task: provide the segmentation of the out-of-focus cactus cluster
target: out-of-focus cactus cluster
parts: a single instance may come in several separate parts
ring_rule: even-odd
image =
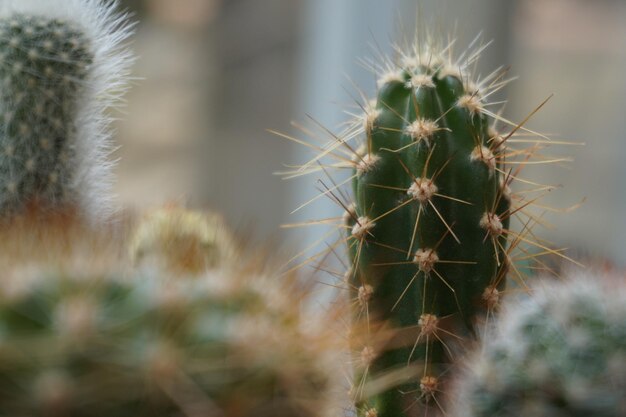
[[[75,216],[61,214],[39,218],[27,213],[4,225],[1,235],[3,253],[0,260],[4,271],[0,299],[0,416],[32,415],[61,416],[167,416],[190,415],[257,416],[261,415],[302,416],[326,415],[333,389],[329,338],[304,329],[300,308],[308,294],[291,277],[278,277],[259,254],[240,252],[238,262],[222,255],[219,240],[192,255],[198,259],[180,258],[176,265],[194,265],[192,270],[154,268],[154,264],[130,259],[123,247],[140,237],[151,256],[167,256],[170,263],[180,253],[160,250],[169,247],[160,234],[146,242],[145,228],[154,226],[152,215],[140,222],[133,233],[127,233],[128,226],[118,226],[106,232],[75,223]],[[165,209],[158,215],[160,228],[170,228],[179,222],[182,210]],[[208,219],[200,213],[184,212],[202,223]],[[237,251],[233,238],[227,241],[228,251]],[[212,266],[195,269],[208,258]],[[201,227],[195,238],[204,239]],[[216,225],[228,234],[223,223]]]
[[[110,221],[106,207],[109,164],[105,159],[109,145],[107,109],[125,88],[123,81],[131,58],[123,43],[131,32],[125,15],[116,13],[117,3],[94,0],[7,1],[0,4],[0,260],[3,272],[0,284],[0,416],[92,417],[265,416],[330,417],[336,377],[331,362],[336,346],[323,326],[306,326],[300,309],[308,300],[310,290],[288,274],[281,274],[266,252],[243,249],[219,215],[170,207],[139,216],[122,214]]]

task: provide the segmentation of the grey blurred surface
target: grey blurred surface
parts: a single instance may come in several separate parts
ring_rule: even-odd
[[[286,182],[271,174],[284,164],[306,160],[303,149],[267,132],[266,128],[296,134],[289,121],[306,120],[308,114],[333,129],[346,119],[342,111],[356,91],[350,80],[370,96],[375,90],[375,78],[356,63],[358,58],[370,55],[372,42],[390,54],[390,43],[403,29],[412,32],[419,8],[421,21],[433,26],[436,33],[448,33],[458,26],[459,46],[465,45],[479,32],[494,43],[485,51],[477,72],[484,75],[499,65],[511,66],[511,75],[521,76],[507,90],[506,117],[520,121],[551,92],[555,97],[530,121],[530,128],[556,134],[555,138],[588,143],[584,146],[554,147],[553,155],[573,155],[575,162],[560,166],[530,167],[527,174],[538,181],[563,185],[547,198],[550,205],[566,208],[587,197],[587,202],[573,213],[546,215],[556,228],[541,233],[556,244],[620,262],[626,261],[626,251],[620,243],[626,236],[626,198],[622,192],[626,169],[621,162],[626,153],[624,142],[626,89],[623,75],[626,71],[626,3],[618,0],[471,0],[467,1],[347,0],[133,0],[141,21],[134,46],[140,57],[134,73],[141,78],[132,90],[124,121],[119,123],[119,191],[122,204],[144,208],[174,199],[199,207],[212,207],[224,212],[232,225],[252,224],[260,238],[274,237],[300,248],[319,237],[324,230],[281,231],[280,224],[336,215],[340,210],[328,201],[291,215],[289,211],[316,194],[314,179]]]

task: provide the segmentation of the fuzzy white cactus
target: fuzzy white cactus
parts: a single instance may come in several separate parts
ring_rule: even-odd
[[[40,203],[48,207],[77,206],[81,214],[92,220],[101,220],[109,215],[112,209],[110,188],[112,183],[110,154],[113,148],[109,109],[118,103],[127,86],[133,56],[125,45],[133,30],[126,14],[118,12],[119,1],[86,0],[3,0],[0,4],[0,162],[0,214],[12,213],[33,202]]]
[[[545,282],[535,286],[532,295],[521,300],[510,300],[505,304],[503,314],[493,329],[489,329],[483,348],[467,361],[467,369],[457,384],[457,389],[450,397],[453,404],[452,416],[459,417],[538,416],[543,417],[572,416],[626,417],[626,283],[624,276],[601,272],[572,274],[563,282]]]

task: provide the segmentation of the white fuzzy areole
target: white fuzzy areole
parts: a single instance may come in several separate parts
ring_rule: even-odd
[[[504,231],[502,222],[498,215],[494,213],[485,212],[482,217],[479,223],[480,227],[484,229],[488,232],[491,237],[497,237],[501,235]]]
[[[373,287],[370,285],[366,284],[361,286],[358,289],[358,300],[361,305],[364,306],[370,301],[373,295],[374,291]]]
[[[357,222],[354,225],[351,231],[352,236],[358,239],[364,239],[367,234],[374,228],[375,224],[372,220],[365,216],[363,216],[358,218]]]
[[[397,70],[392,70],[381,75],[377,81],[377,84],[378,88],[381,88],[387,84],[391,82],[403,82],[404,80],[403,76],[401,71]]]
[[[368,153],[362,156],[360,160],[357,162],[356,167],[357,175],[360,176],[374,169],[377,163],[381,158],[376,155]]]
[[[464,108],[473,116],[478,114],[483,111],[483,107],[480,98],[476,95],[471,94],[467,94],[461,97],[460,97],[457,103],[458,107]]]
[[[438,192],[438,188],[431,179],[425,178],[416,178],[411,185],[407,191],[407,194],[413,199],[418,201],[422,204],[427,203]]]
[[[423,118],[419,118],[413,122],[405,128],[405,133],[409,135],[415,142],[423,140],[428,144],[430,143],[430,140],[436,131],[441,130],[436,122],[436,121]]]
[[[437,391],[438,385],[438,379],[433,376],[423,376],[420,381],[420,389],[423,396],[427,399],[434,397]]]
[[[483,292],[482,299],[485,303],[488,309],[491,310],[495,309],[499,305],[500,301],[500,293],[498,289],[494,286],[488,286]]]
[[[436,333],[438,326],[439,320],[437,316],[432,314],[422,314],[418,320],[418,324],[420,328],[420,335],[424,336],[428,336],[433,335]]]
[[[415,253],[413,260],[414,263],[418,265],[419,270],[427,274],[431,272],[437,262],[439,262],[439,257],[435,250],[429,248],[425,249],[419,248]]]
[[[496,166],[496,159],[494,155],[490,149],[486,147],[482,146],[476,146],[470,155],[470,159],[473,161],[479,161],[485,164],[488,168],[491,174],[495,170]]]
[[[405,84],[405,88],[411,88],[415,89],[424,88],[435,88],[435,85],[432,76],[425,74],[416,74],[411,77]]]
[[[362,349],[361,354],[361,362],[364,367],[368,368],[375,359],[376,359],[377,355],[376,351],[370,346],[366,346]]]
[[[121,98],[128,89],[130,72],[135,57],[126,45],[133,32],[133,25],[129,21],[129,14],[118,11],[120,4],[118,0],[107,1],[101,0],[0,0],[0,19],[6,19],[16,14],[28,15],[48,19],[59,19],[82,30],[86,38],[90,43],[90,51],[93,55],[93,63],[89,68],[85,84],[77,104],[75,149],[76,155],[76,165],[72,185],[77,195],[80,212],[92,222],[100,222],[109,218],[114,211],[112,193],[113,176],[112,171],[114,164],[110,157],[114,147],[111,128],[112,117],[108,115],[111,108],[121,104]]]

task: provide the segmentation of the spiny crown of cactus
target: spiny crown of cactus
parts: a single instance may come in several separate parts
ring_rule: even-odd
[[[561,282],[543,282],[535,286],[532,296],[521,300],[510,300],[493,328],[488,330],[483,347],[467,361],[467,370],[458,383],[458,390],[450,401],[454,404],[454,416],[481,417],[518,416],[522,417],[587,416],[626,417],[626,281],[624,276],[597,272],[579,272]]]
[[[186,210],[180,207],[173,206],[151,211],[145,215],[130,242],[130,256],[136,262],[146,262],[150,261],[158,268],[164,268],[175,272],[193,274],[209,268],[213,268],[232,262],[237,254],[235,239],[227,228],[221,216],[215,213]]]
[[[116,13],[117,2],[102,2],[98,0],[49,0],[43,2],[7,0],[0,7],[0,214],[10,215],[23,209],[25,204],[36,202],[50,208],[73,205],[81,207],[82,214],[95,220],[102,217],[108,209],[111,164],[107,160],[111,145],[106,110],[117,101],[123,89],[130,62],[130,54],[122,45],[131,32],[124,16]]]
[[[375,100],[356,104],[365,112],[339,134],[332,134],[331,142],[321,145],[309,144],[319,155],[295,170],[287,173],[289,177],[321,172],[325,174],[334,168],[352,171],[350,178],[332,182],[321,195],[329,197],[345,210],[340,224],[341,240],[347,244],[350,266],[344,277],[354,305],[352,339],[356,368],[352,392],[360,416],[394,417],[439,412],[446,387],[445,377],[462,342],[476,337],[476,323],[497,307],[517,248],[527,256],[533,246],[551,252],[528,232],[538,219],[528,208],[549,187],[522,180],[537,187],[517,194],[510,191],[511,182],[520,179],[519,170],[550,143],[547,138],[524,127],[525,121],[517,125],[490,110],[490,98],[506,84],[505,71],[497,70],[485,78],[475,81],[471,73],[484,46],[471,47],[458,58],[453,59],[452,43],[441,48],[429,37],[425,43],[420,36],[410,48],[397,47],[398,59],[370,65],[378,77],[378,91]],[[510,229],[510,222],[514,216],[525,224],[521,233]],[[401,384],[389,384],[391,374],[400,375]],[[342,191],[342,185],[351,183],[351,197]],[[323,252],[310,258],[315,261],[327,258]],[[408,369],[417,369],[417,376],[406,377]],[[517,269],[513,267],[516,276],[524,283]]]
[[[25,215],[2,228],[1,245],[10,249],[1,253],[0,264],[5,272],[0,296],[0,416],[22,415],[119,417],[200,415],[231,416],[325,416],[334,405],[328,402],[333,372],[326,366],[328,355],[325,336],[303,330],[299,304],[307,297],[302,287],[288,277],[279,278],[273,274],[264,257],[250,253],[240,254],[248,261],[230,262],[192,274],[183,275],[141,264],[134,268],[127,257],[128,230],[118,225],[121,230],[99,231],[77,224],[71,216],[31,218]]]

